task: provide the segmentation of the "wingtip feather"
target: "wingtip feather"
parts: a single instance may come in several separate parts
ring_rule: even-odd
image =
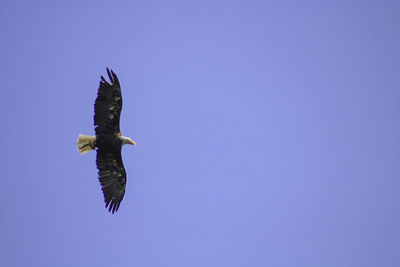
[[[112,71],[111,69],[111,73],[109,69],[110,68],[106,68],[107,72],[108,75],[111,82],[114,83],[114,80],[112,74],[111,75]]]

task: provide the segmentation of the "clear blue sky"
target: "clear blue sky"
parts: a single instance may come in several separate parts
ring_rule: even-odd
[[[337,267],[400,266],[400,30],[400,6],[399,1],[78,1],[2,1],[0,5],[1,149],[1,183],[0,256],[2,266],[104,266],[175,267]],[[95,153],[80,156],[75,145],[78,133],[93,134],[93,106],[100,78],[106,67],[112,68],[121,80],[124,103],[121,120],[122,132],[136,141],[137,147],[123,147],[123,157],[128,176],[126,195],[117,214],[111,215],[105,210],[95,164]]]

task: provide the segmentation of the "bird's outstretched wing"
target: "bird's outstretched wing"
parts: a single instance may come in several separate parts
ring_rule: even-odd
[[[107,209],[107,206],[109,211],[113,213],[117,211],[124,196],[126,183],[126,174],[122,160],[121,154],[121,150],[109,150],[98,148],[97,151],[96,163],[97,165],[99,176],[99,180],[101,184]]]
[[[94,125],[95,127],[96,135],[109,134],[116,134],[120,132],[120,128],[119,124],[120,120],[120,115],[122,108],[122,100],[120,84],[118,78],[115,73],[107,68],[107,72],[110,80],[109,84],[102,75],[101,78],[100,85],[98,91],[97,97],[95,101]]]
[[[99,180],[101,184],[106,205],[111,213],[117,211],[123,198],[125,191],[126,179],[126,175],[121,156],[121,141],[117,139],[117,135],[121,133],[119,124],[122,105],[122,99],[120,85],[119,81],[115,73],[107,68],[107,71],[110,82],[109,84],[102,75],[95,104],[94,124],[95,126],[97,153],[96,162],[99,173]]]

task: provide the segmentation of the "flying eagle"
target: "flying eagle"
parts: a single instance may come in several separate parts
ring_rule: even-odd
[[[115,73],[107,68],[108,75],[111,82],[107,82],[102,75],[100,84],[94,106],[94,116],[95,136],[79,135],[77,142],[77,149],[82,155],[97,148],[96,164],[98,169],[98,177],[101,184],[105,202],[105,206],[109,211],[113,213],[118,210],[121,202],[124,196],[126,183],[126,174],[121,155],[121,147],[126,144],[137,145],[131,138],[122,136],[119,125],[122,106],[122,100],[120,84],[118,79]]]

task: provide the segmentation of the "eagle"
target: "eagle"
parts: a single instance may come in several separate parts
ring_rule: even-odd
[[[122,136],[120,129],[120,116],[122,108],[122,99],[120,83],[116,74],[107,68],[107,72],[110,82],[101,76],[100,84],[94,106],[94,116],[95,136],[78,134],[77,148],[80,153],[83,154],[96,149],[97,154],[96,159],[96,163],[98,171],[98,178],[100,182],[104,196],[105,206],[108,210],[114,214],[118,210],[125,193],[126,181],[127,178],[121,155],[122,146],[128,144],[136,146],[136,143],[130,138]]]

